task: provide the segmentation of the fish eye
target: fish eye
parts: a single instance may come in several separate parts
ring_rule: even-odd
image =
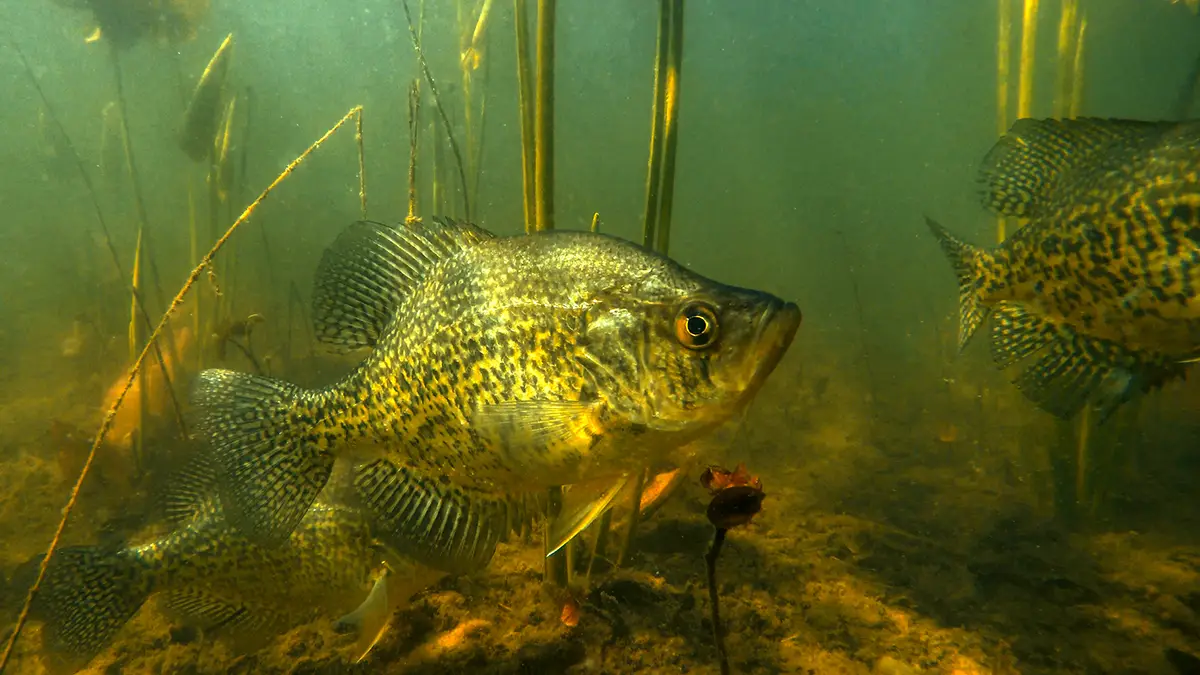
[[[710,347],[715,344],[719,329],[718,323],[715,311],[707,303],[693,302],[684,306],[678,314],[675,322],[676,336],[680,343],[689,349],[700,350]]]

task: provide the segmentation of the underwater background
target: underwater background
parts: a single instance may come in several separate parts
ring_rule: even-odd
[[[1059,422],[1025,400],[977,343],[957,355],[956,283],[922,220],[931,215],[973,244],[995,243],[997,220],[980,206],[976,168],[997,137],[997,3],[983,0],[746,2],[687,0],[670,256],[698,273],[796,301],[805,315],[795,342],[743,422],[701,461],[750,467],[768,494],[759,517],[731,533],[720,562],[722,609],[734,673],[1178,673],[1167,651],[1200,652],[1200,506],[1194,486],[1200,463],[1200,384],[1174,381],[1100,426]],[[397,223],[408,213],[409,83],[421,78],[401,2],[318,3],[206,2],[184,38],[147,37],[114,50],[87,1],[7,3],[0,44],[0,566],[7,580],[0,613],[7,637],[29,587],[28,561],[46,550],[99,424],[132,362],[130,281],[141,230],[138,283],[153,323],[207,248],[278,173],[353,107],[361,104],[367,217]],[[442,580],[413,599],[365,661],[356,665],[326,621],[306,624],[246,655],[195,638],[148,605],[90,669],[105,672],[717,672],[701,559],[711,536],[696,468],[669,502],[640,525],[632,560],[594,580],[574,623],[543,587],[540,548],[519,541],[504,545],[486,572]],[[306,319],[316,263],[342,227],[361,217],[358,152],[350,122],[296,169],[234,234],[212,275],[204,273],[170,329],[173,387],[181,407],[198,367],[257,368],[308,386],[329,382],[352,365],[317,348]],[[555,218],[557,229],[589,229],[641,241],[659,3],[643,0],[558,3],[555,63]],[[494,3],[475,69],[462,58],[482,2],[425,0],[421,44],[469,165],[470,215],[431,100],[423,98],[418,133],[418,215],[465,216],[500,235],[523,232],[521,137],[512,5]],[[1161,0],[1077,0],[1075,21],[1085,20],[1078,114],[1162,121],[1189,109],[1200,55],[1200,18],[1190,6]],[[135,540],[158,527],[156,478],[186,454],[168,389],[152,371],[120,415],[85,483],[62,540],[70,544]],[[238,97],[229,128],[233,174],[223,198],[212,196],[210,166],[180,152],[181,121],[200,73],[227,34],[234,35],[225,95]],[[1061,2],[1039,3],[1030,116],[1051,117],[1058,92]],[[16,643],[11,672],[41,672],[36,621]],[[1023,2],[1013,0],[1009,105],[1015,110]],[[76,149],[95,188],[94,202],[67,145]],[[126,111],[128,146],[122,146],[121,109]]]

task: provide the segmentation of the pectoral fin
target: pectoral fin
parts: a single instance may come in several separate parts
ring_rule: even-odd
[[[621,492],[632,483],[628,474],[620,477],[616,480],[608,479],[591,481],[570,486],[564,493],[561,510],[550,526],[547,557],[554,554],[604,513],[613,503]]]
[[[362,662],[366,657],[388,628],[393,612],[392,604],[389,600],[388,581],[391,572],[386,568],[376,581],[367,597],[356,609],[335,621],[335,628],[340,632],[353,632],[357,634],[355,663]]]

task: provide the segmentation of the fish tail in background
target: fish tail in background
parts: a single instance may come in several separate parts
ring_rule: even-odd
[[[42,588],[36,599],[33,616],[44,621],[43,642],[54,671],[82,668],[95,656],[110,644],[118,632],[138,611],[153,590],[150,568],[128,552],[97,547],[74,547],[57,551],[51,561]]]
[[[243,533],[263,544],[278,544],[285,540],[300,522],[329,478],[335,457],[318,445],[314,429],[324,420],[315,394],[294,385],[266,377],[220,369],[208,369],[199,374],[192,398],[200,413],[195,427],[210,444],[216,461],[222,504],[229,521]]]
[[[964,349],[971,338],[988,316],[989,309],[982,303],[983,271],[992,258],[987,252],[958,240],[943,227],[927,216],[926,223],[937,239],[944,253],[950,262],[957,278],[959,290],[959,321],[958,344],[960,352]]]

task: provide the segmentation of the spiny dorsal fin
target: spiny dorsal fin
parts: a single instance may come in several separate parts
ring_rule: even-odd
[[[473,225],[442,218],[434,218],[428,221],[392,226],[372,221],[358,221],[347,227],[324,253],[317,270],[313,298],[313,317],[318,340],[343,352],[375,344],[404,296],[423,280],[430,269],[440,261],[494,235]]]
[[[1000,215],[1036,218],[1068,195],[1081,183],[1082,172],[1104,168],[1099,159],[1114,151],[1131,150],[1175,127],[1178,123],[1112,119],[1082,118],[1067,120],[1022,118],[1018,120],[985,156],[980,169],[983,202],[987,208]]]

